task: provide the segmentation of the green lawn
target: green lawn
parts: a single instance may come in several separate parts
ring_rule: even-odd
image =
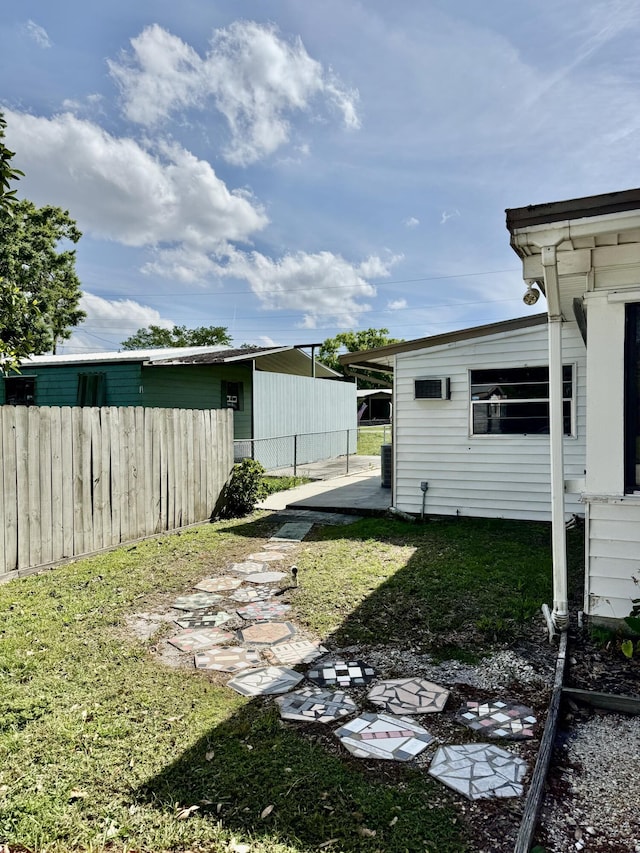
[[[0,586],[0,842],[34,851],[260,851],[272,853],[305,853],[312,850],[459,853],[470,848],[458,800],[417,769],[390,766],[378,770],[341,752],[326,727],[282,724],[271,700],[248,699],[223,686],[227,677],[167,666],[155,655],[156,640],[138,641],[124,622],[129,614],[160,610],[204,576],[224,572],[227,566],[259,547],[275,528],[268,516],[201,526],[64,566],[50,572]],[[487,650],[495,636],[515,638],[538,605],[550,597],[548,528],[544,525],[452,520],[419,525],[370,518],[345,527],[318,527],[296,553],[301,587],[290,594],[293,620],[334,646],[368,642],[412,645],[437,654],[477,655]],[[579,561],[579,533],[573,533],[572,566]]]
[[[359,427],[358,432],[357,455],[380,455],[380,448],[383,443],[391,443],[392,439],[392,429],[390,424],[385,426],[373,426]]]

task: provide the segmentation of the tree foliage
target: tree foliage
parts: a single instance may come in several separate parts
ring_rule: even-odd
[[[2,297],[0,301],[0,361],[3,370],[15,369],[19,360],[30,355],[55,351],[58,342],[71,336],[71,331],[86,315],[79,307],[81,295],[80,283],[75,270],[75,250],[69,248],[59,249],[60,243],[75,244],[81,238],[81,233],[67,211],[49,205],[38,208],[27,199],[11,202],[10,210],[0,207],[0,280],[2,284]]]
[[[403,339],[389,338],[389,330],[385,328],[370,328],[365,330],[342,332],[332,338],[326,339],[321,345],[318,356],[319,361],[340,373],[346,374],[345,368],[339,362],[338,357],[341,352],[356,352],[374,349],[390,344],[399,343]],[[359,370],[358,386],[362,388],[377,387],[380,382],[371,382],[362,377],[371,376],[378,380],[382,378],[388,381],[389,387],[392,383],[392,377],[388,374],[373,374],[365,370]]]
[[[5,137],[6,121],[2,112],[0,112],[0,210],[4,212],[10,213],[14,204],[16,203],[16,189],[10,190],[11,182],[17,180],[25,174],[21,171],[11,166],[11,161],[15,154],[7,148],[2,141]]]
[[[141,328],[134,334],[121,343],[122,350],[133,350],[151,348],[201,346],[222,345],[230,345],[232,340],[226,327],[218,326],[198,327],[190,330],[185,326],[178,326],[168,329],[152,324],[145,328]]]

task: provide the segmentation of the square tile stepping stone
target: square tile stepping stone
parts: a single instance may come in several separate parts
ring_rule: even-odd
[[[239,630],[238,634],[241,640],[246,643],[262,645],[271,645],[288,640],[296,634],[296,630],[292,623],[288,622],[259,622]]]
[[[365,713],[336,730],[334,734],[349,751],[357,757],[387,759],[401,761],[411,760],[425,749],[434,739],[430,732],[407,717],[398,717],[385,714]]]
[[[439,747],[429,768],[429,774],[438,779],[444,784],[472,800],[483,798],[500,798],[521,796],[523,792],[522,780],[526,774],[527,765],[524,760],[493,744],[467,744]]]
[[[266,570],[266,563],[263,561],[248,560],[246,561],[232,564],[229,568],[229,570],[237,574],[244,575],[260,572]]]
[[[274,619],[282,619],[291,608],[290,605],[271,600],[251,603],[237,609],[236,613],[246,620],[258,620],[262,621]]]
[[[284,693],[293,689],[302,680],[303,676],[295,671],[284,667],[269,666],[248,671],[232,678],[226,685],[244,695],[249,696]]]
[[[261,562],[271,562],[284,560],[288,556],[280,549],[278,550],[267,550],[250,554],[248,559],[252,561]]]
[[[271,537],[271,541],[285,540],[296,541],[302,541],[309,532],[313,526],[311,523],[303,522],[290,522],[285,524]]]
[[[245,581],[258,584],[271,583],[276,582],[287,576],[285,572],[271,571],[265,571],[253,574],[247,574],[245,577]]]
[[[302,721],[329,723],[358,712],[357,706],[351,697],[343,691],[334,691],[317,688],[302,688],[298,690],[276,698],[282,719]]]
[[[330,686],[348,687],[359,686],[369,683],[376,677],[376,671],[362,660],[330,660],[324,662],[308,671],[307,676],[311,681],[321,687]]]
[[[178,619],[175,620],[177,625],[183,628],[191,628],[195,629],[217,627],[233,619],[233,615],[223,611],[219,611],[215,613],[208,613],[199,611],[197,612],[187,612]]]
[[[182,651],[195,651],[209,648],[232,641],[235,637],[234,633],[225,631],[215,627],[206,629],[186,629],[179,634],[172,637],[168,638],[168,642]]]
[[[221,600],[223,596],[208,592],[199,592],[181,596],[170,605],[175,608],[187,611],[200,610],[204,610],[211,607],[217,602]]]
[[[216,593],[215,592],[237,589],[243,581],[237,577],[225,576],[221,576],[219,577],[212,577],[203,580],[195,586],[195,589],[206,592]]]
[[[498,739],[526,739],[534,737],[534,730],[537,720],[532,709],[512,702],[497,701],[487,702],[467,701],[455,716],[455,720],[476,731],[480,731],[486,736]]]
[[[230,596],[235,602],[246,603],[265,600],[274,596],[275,588],[264,585],[253,585],[249,587],[242,587],[235,590]]]
[[[266,655],[275,662],[292,666],[298,665],[304,663],[309,663],[326,653],[327,649],[321,645],[319,641],[298,640],[290,642],[282,642],[274,646],[266,651]]]
[[[387,712],[400,715],[405,714],[417,714],[439,712],[443,710],[449,695],[450,691],[434,683],[418,678],[407,678],[405,679],[395,679],[383,681],[371,688],[368,697],[371,702],[384,708]]]
[[[288,553],[294,550],[299,542],[295,541],[290,541],[271,539],[263,546],[263,551],[279,551]]]
[[[218,648],[197,652],[194,659],[196,668],[209,670],[229,672],[238,672],[250,668],[259,667],[262,662],[259,652],[238,647],[228,647],[226,648]]]

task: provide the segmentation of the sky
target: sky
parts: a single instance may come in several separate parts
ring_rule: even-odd
[[[134,0],[88,3],[84,0],[23,0],[4,9],[0,24],[0,107],[7,121],[6,145],[16,152],[13,165],[26,173],[16,186],[20,197],[66,208],[82,230],[76,261],[87,317],[58,353],[115,350],[127,336],[148,325],[226,326],[235,346],[312,344],[348,330],[386,328],[392,337],[407,340],[539,312],[545,305],[524,306],[521,265],[509,245],[504,209],[640,186],[640,4],[635,0],[396,0]]]

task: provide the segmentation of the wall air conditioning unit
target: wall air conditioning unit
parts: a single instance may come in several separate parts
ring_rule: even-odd
[[[450,389],[450,378],[427,377],[414,380],[414,399],[420,399],[439,400],[450,399],[451,394]]]

